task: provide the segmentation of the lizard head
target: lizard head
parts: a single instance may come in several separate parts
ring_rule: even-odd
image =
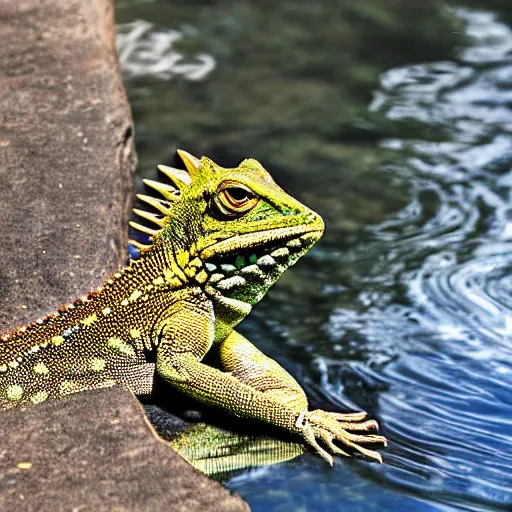
[[[204,287],[205,291],[251,305],[259,301],[271,285],[321,237],[324,227],[321,217],[282,190],[258,161],[251,159],[244,160],[237,168],[222,168],[206,157],[198,159],[183,151],[178,151],[188,171],[162,166],[158,168],[174,181],[174,186],[148,180],[144,181],[163,195],[164,201],[147,196],[137,196],[158,210],[162,216],[135,209],[136,214],[155,223],[159,229],[153,230],[132,222],[132,226],[150,235],[153,244],[147,247],[132,241],[143,253],[150,253],[158,247],[172,254],[180,277]]]

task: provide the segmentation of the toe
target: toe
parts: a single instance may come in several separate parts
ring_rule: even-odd
[[[384,436],[376,435],[358,435],[352,434],[347,432],[346,435],[348,439],[354,442],[359,443],[379,443],[385,446],[387,445],[387,440]]]
[[[374,420],[369,420],[364,422],[338,422],[338,425],[345,430],[354,431],[379,432],[379,428],[378,423]]]
[[[333,453],[347,457],[350,457],[350,455],[341,449],[333,443],[332,438],[332,437],[324,432],[320,436],[322,440],[329,448]]]
[[[363,411],[359,412],[349,413],[329,413],[331,417],[339,421],[354,422],[363,420],[367,415],[367,413]]]

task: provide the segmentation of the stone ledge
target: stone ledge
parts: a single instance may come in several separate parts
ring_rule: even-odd
[[[135,157],[132,120],[117,64],[114,41],[115,32],[113,3],[109,0],[8,0],[0,4],[0,114],[0,223],[3,232],[0,253],[0,332],[35,320],[100,285],[108,274],[121,267],[126,259],[127,231]],[[195,470],[174,451],[155,438],[136,399],[122,388],[75,395],[67,399],[28,409],[3,412],[0,423],[0,510],[40,511],[69,510],[165,511],[184,510],[248,510],[247,504]]]
[[[0,437],[3,441],[0,451],[0,510],[35,511],[68,511],[73,510],[96,511],[217,511],[249,511],[248,507],[241,498],[232,496],[228,490],[196,471],[180,456],[154,435],[138,401],[124,388],[115,388],[77,394],[63,400],[21,410],[11,410],[1,414]]]
[[[2,35],[0,51],[0,111],[2,115],[0,129],[0,224],[3,228],[0,249],[0,331],[11,329],[48,313],[100,284],[106,275],[121,266],[126,259],[127,229],[135,155],[132,136],[133,123],[117,64],[114,43],[113,2],[106,0],[82,2],[75,0],[7,0],[0,5],[0,24]]]

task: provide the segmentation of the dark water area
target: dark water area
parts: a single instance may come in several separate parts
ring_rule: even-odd
[[[465,2],[378,0],[301,2],[118,0],[119,54],[135,119],[140,176],[154,177],[157,163],[176,165],[175,148],[207,156],[228,167],[249,156],[261,160],[281,185],[321,214],[326,222],[326,237],[270,291],[240,329],[251,341],[290,371],[305,387],[314,406],[334,410],[364,409],[377,419],[390,442],[382,466],[358,460],[338,460],[332,469],[310,452],[280,464],[239,471],[225,480],[225,485],[243,496],[254,510],[405,510],[409,511],[512,510],[512,32],[512,3],[503,1]]]

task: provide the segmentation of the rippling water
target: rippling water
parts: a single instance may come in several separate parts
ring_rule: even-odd
[[[394,218],[374,229],[375,238],[385,241],[387,265],[399,260],[407,267],[397,277],[404,287],[404,305],[365,312],[369,339],[387,334],[400,333],[400,340],[388,340],[400,354],[381,371],[389,389],[379,397],[381,416],[394,445],[380,476],[402,486],[412,487],[428,496],[432,492],[439,493],[441,500],[480,510],[481,504],[512,506],[512,465],[509,455],[512,449],[512,293],[511,283],[512,253],[512,141],[510,137],[512,117],[509,107],[512,72],[512,31],[489,13],[460,9],[456,13],[467,22],[466,29],[474,44],[460,53],[457,62],[438,62],[390,70],[382,76],[381,86],[371,107],[394,119],[420,118],[446,134],[448,140],[443,142],[396,139],[386,142],[393,148],[411,153],[408,160],[414,185],[414,196],[411,204]],[[437,202],[437,208],[429,210],[425,200]]]
[[[273,133],[274,117],[242,123],[222,96],[226,118],[219,120],[215,99],[234,83],[229,71],[237,60],[231,43],[254,15],[246,3],[236,7],[220,2],[214,15],[204,6],[196,12],[170,11],[165,2],[127,2],[121,5],[120,48],[139,135],[141,163],[153,166],[171,156],[178,141],[192,151],[197,136],[197,146],[216,157],[236,158],[252,144],[281,181],[328,219],[326,240],[275,289],[242,327],[245,334],[298,377],[317,407],[363,407],[378,418],[390,442],[383,467],[356,461],[340,461],[333,470],[309,453],[284,464],[239,473],[225,483],[249,501],[254,510],[510,510],[512,506],[512,136],[512,29],[504,20],[512,18],[509,8],[499,14],[467,7],[447,7],[432,1],[435,8],[450,20],[459,42],[449,43],[451,51],[435,50],[442,58],[434,60],[429,52],[437,42],[435,35],[416,50],[404,46],[404,63],[379,70],[359,68],[361,49],[346,49],[357,57],[349,75],[361,80],[372,94],[350,93],[353,101],[340,100],[346,117],[331,133],[321,108],[324,101],[336,102],[341,84],[333,66],[340,54],[325,50],[332,73],[320,70],[334,93],[325,93],[306,76],[292,78],[309,90],[311,109],[282,103],[272,116],[288,120]],[[382,23],[371,0],[362,1],[364,23]],[[175,90],[182,90],[188,105],[199,104],[211,116],[203,119],[194,107],[183,107]],[[177,33],[194,41],[191,49],[176,50],[173,45]],[[164,52],[174,52],[170,58],[183,67],[155,67]],[[264,102],[253,88],[254,104],[239,90],[249,112]],[[312,141],[296,129],[303,124],[317,139]],[[370,48],[389,60],[386,50],[369,41]],[[320,67],[312,35],[311,58]],[[208,33],[207,44],[196,38],[202,30]],[[175,123],[154,120],[173,114]],[[393,45],[392,30],[381,44]],[[223,51],[216,38],[229,40]],[[290,15],[290,33],[298,27]],[[168,16],[161,21],[158,5]],[[308,13],[314,35],[314,14]],[[186,86],[199,79],[204,86]],[[285,164],[293,155],[295,167]],[[311,121],[317,108],[319,121]]]

